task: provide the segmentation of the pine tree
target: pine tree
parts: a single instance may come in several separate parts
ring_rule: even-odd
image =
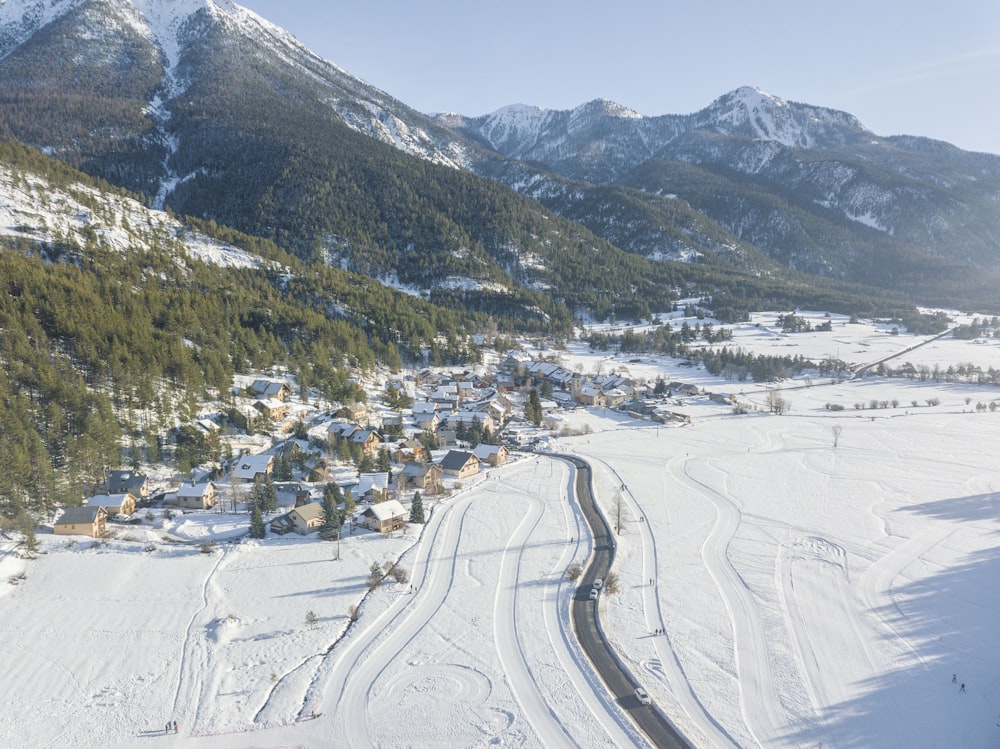
[[[329,541],[337,540],[340,536],[343,518],[339,510],[335,499],[337,492],[325,490],[323,499],[324,521],[319,532],[319,536],[323,539]],[[336,487],[336,484],[331,482],[327,487],[333,486]]]
[[[266,476],[263,488],[263,510],[267,512],[274,512],[278,506],[278,499],[276,489],[270,477]]]
[[[249,532],[250,537],[256,539],[263,539],[266,535],[266,529],[261,512],[260,508],[256,502],[252,503],[251,518]]]
[[[288,481],[292,479],[292,468],[287,454],[283,452],[278,458],[275,464],[274,471],[275,478],[276,478],[280,481]]]
[[[530,392],[526,412],[526,416],[529,422],[535,426],[539,426],[542,420],[542,409],[539,394],[537,388],[532,388]]]
[[[411,505],[409,520],[410,523],[416,523],[423,524],[425,521],[422,499],[419,490],[414,495]]]
[[[379,586],[383,580],[385,575],[382,568],[377,561],[371,564],[368,578],[366,580],[369,591],[373,590]]]

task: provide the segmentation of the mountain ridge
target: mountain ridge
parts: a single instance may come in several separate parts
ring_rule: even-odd
[[[675,270],[657,267],[665,261],[716,263],[753,273],[780,274],[782,268],[916,295],[926,302],[962,301],[964,284],[979,285],[963,298],[983,300],[1000,247],[1000,223],[994,197],[1000,190],[1000,158],[972,154],[916,136],[878,137],[847,112],[782,100],[748,85],[726,93],[695,114],[647,116],[600,98],[563,112],[516,104],[477,118],[424,115],[315,54],[287,32],[230,0],[31,0],[6,6],[0,14],[0,99],[4,105],[0,125],[16,138],[104,179],[149,196],[153,204],[224,223],[363,272],[430,289],[457,273],[490,284],[546,289],[565,295],[551,280],[560,274],[542,245],[595,245],[611,264],[628,266],[619,249],[652,263],[633,269],[646,277],[675,277]],[[497,182],[535,201],[543,211],[528,207],[460,174]],[[347,130],[445,170],[429,171],[347,134]],[[549,222],[545,210],[572,221],[545,237],[513,216],[529,216],[536,229]],[[511,219],[500,233],[493,226],[499,205]]]

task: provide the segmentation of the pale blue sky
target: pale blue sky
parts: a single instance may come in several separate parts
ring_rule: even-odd
[[[878,135],[913,134],[945,140],[963,148],[1000,154],[1000,3],[995,0],[906,1],[848,0],[818,4],[797,0],[760,2],[640,0],[512,0],[495,4],[441,0],[341,3],[328,0],[244,0],[240,3],[292,33],[315,52],[419,111],[481,115],[513,102],[564,110],[597,98],[608,98],[646,115],[685,114],[701,109],[723,93],[747,84],[785,99],[849,111]]]

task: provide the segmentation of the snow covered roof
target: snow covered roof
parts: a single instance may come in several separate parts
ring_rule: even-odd
[[[184,484],[176,491],[176,496],[180,498],[202,498],[215,488],[213,482],[206,482],[197,484]]]
[[[480,460],[487,460],[489,457],[500,454],[501,450],[506,450],[501,446],[482,443],[474,447],[473,454]]]
[[[257,454],[251,455],[247,454],[236,459],[232,473],[232,477],[236,479],[253,479],[259,474],[267,472],[273,461],[273,455],[265,454]]]
[[[407,511],[399,501],[393,499],[371,505],[364,510],[360,515],[373,517],[380,521],[389,520],[395,518],[407,516]]]
[[[389,483],[389,476],[388,472],[374,472],[370,473],[364,473],[360,474],[357,486],[357,491],[359,495],[363,495],[372,489],[380,491],[384,491],[388,489]]]
[[[86,506],[90,508],[103,507],[107,508],[108,506],[119,507],[127,502],[127,498],[130,497],[130,493],[114,493],[116,494],[97,495],[90,497],[87,501]]]

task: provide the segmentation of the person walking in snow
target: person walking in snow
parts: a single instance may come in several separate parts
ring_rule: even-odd
[[[966,691],[965,688],[965,683],[962,683],[960,686],[959,692],[963,693]]]

